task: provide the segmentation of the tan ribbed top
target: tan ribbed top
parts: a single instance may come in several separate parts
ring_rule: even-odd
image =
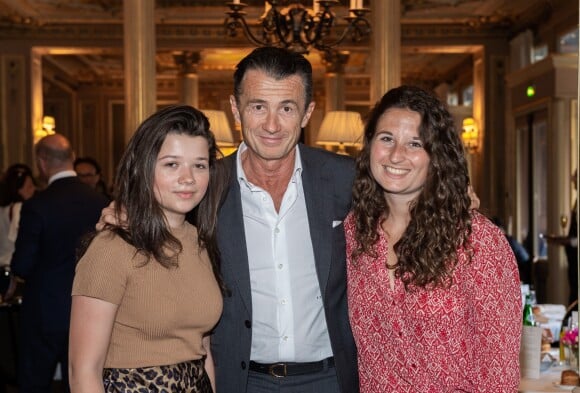
[[[185,227],[172,232],[182,242],[183,250],[179,257],[179,267],[167,269],[152,259],[147,265],[141,266],[144,256],[135,255],[135,248],[109,232],[99,233],[77,265],[72,294],[98,298],[119,306],[115,320],[104,368],[132,368],[173,364],[202,357],[206,353],[201,344],[203,334],[212,329],[219,319],[222,309],[222,297],[206,251],[199,252],[196,227],[186,223]]]

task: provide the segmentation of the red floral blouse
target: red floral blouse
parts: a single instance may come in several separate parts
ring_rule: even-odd
[[[464,252],[459,254],[459,263],[454,273],[452,286],[444,289],[405,291],[402,281],[396,280],[394,290],[390,289],[388,272],[385,266],[388,240],[381,231],[375,248],[380,258],[360,257],[354,265],[350,255],[355,246],[354,233],[354,217],[350,213],[345,222],[347,250],[348,294],[349,316],[357,346],[361,393],[412,392],[432,393],[453,392],[517,392],[519,381],[519,352],[521,325],[521,295],[516,261],[503,233],[481,214],[474,211],[471,237],[474,247],[474,256],[470,264]]]

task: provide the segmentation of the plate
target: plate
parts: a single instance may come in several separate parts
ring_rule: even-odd
[[[571,391],[577,386],[571,385],[563,385],[559,383],[561,382],[553,382],[553,385],[557,388],[561,389],[562,390]]]

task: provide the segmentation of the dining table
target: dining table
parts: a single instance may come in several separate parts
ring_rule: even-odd
[[[560,362],[554,361],[555,362],[547,361],[542,363],[539,378],[521,378],[518,393],[561,393],[567,391],[576,393],[580,393],[580,386],[575,387],[570,385],[560,385],[562,371],[570,368],[570,366]]]

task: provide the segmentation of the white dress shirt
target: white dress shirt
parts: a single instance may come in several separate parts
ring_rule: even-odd
[[[6,266],[10,266],[12,255],[14,251],[14,244],[17,236],[20,217],[20,213],[22,202],[16,202],[0,208],[0,268]]]
[[[51,177],[50,177],[48,181],[48,185],[52,184],[54,181],[62,178],[71,177],[76,177],[77,175],[75,171],[73,170],[65,170],[55,174]]]
[[[238,150],[237,163],[237,172],[240,185],[250,273],[252,302],[252,335],[251,360],[262,363],[316,361],[332,356],[332,352],[317,275],[305,201],[301,178],[302,169],[299,151],[297,147],[294,172],[283,198],[279,212],[276,211],[272,198],[265,190],[252,184],[247,180],[241,164],[241,157],[247,147],[243,142]]]

